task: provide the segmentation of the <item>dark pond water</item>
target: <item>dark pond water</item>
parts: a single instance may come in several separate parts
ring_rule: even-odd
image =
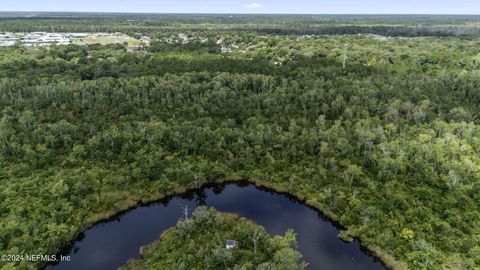
[[[385,269],[380,262],[362,250],[358,242],[346,243],[337,238],[338,230],[334,225],[314,210],[285,195],[279,194],[244,183],[245,184],[229,184],[206,188],[180,196],[176,196],[151,205],[138,207],[123,214],[114,220],[99,224],[84,232],[68,251],[63,253],[71,256],[71,261],[49,266],[45,269],[54,270],[64,269],[69,270],[101,270],[116,269],[125,264],[130,258],[139,258],[139,250],[141,246],[149,244],[158,239],[162,232],[175,224],[182,214],[181,208],[187,205],[192,210],[201,203],[220,211],[231,212],[250,219],[265,227],[270,234],[283,234],[289,228],[296,230],[299,249],[309,264],[309,269],[330,270],[365,270]]]

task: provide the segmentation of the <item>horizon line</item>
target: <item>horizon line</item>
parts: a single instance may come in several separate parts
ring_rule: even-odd
[[[67,11],[69,10],[61,11],[31,11],[27,10],[23,11],[4,11],[0,10],[0,13],[74,13],[97,14],[129,14],[162,15],[365,15],[369,16],[376,15],[416,15],[439,16],[480,16],[480,13],[473,14],[469,13],[272,13],[267,12],[265,13],[253,13],[221,12],[199,12],[201,13],[193,12],[147,12],[125,11]]]

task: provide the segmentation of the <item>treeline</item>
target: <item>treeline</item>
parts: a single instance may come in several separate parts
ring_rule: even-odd
[[[268,16],[242,15],[229,16],[223,15],[169,15],[147,14],[67,14],[63,16],[60,12],[49,17],[44,14],[31,18],[14,18],[8,17],[0,18],[0,31],[19,32],[53,31],[58,32],[122,32],[133,36],[137,33],[142,33],[150,35],[156,35],[163,32],[185,30],[201,31],[207,28],[218,30],[241,31],[251,31],[261,34],[294,35],[335,35],[369,33],[388,36],[479,36],[478,18],[474,16],[387,16],[364,16],[358,15],[346,16],[322,15],[306,16],[298,15],[284,16],[272,15]]]
[[[336,35],[359,34],[375,34],[384,36],[401,37],[411,37],[434,36],[442,37],[453,36],[478,36],[480,33],[480,26],[454,25],[437,25],[430,26],[420,25],[414,26],[392,25],[373,25],[369,26],[357,25],[343,25],[339,26],[333,25],[320,25],[313,27],[298,25],[295,27],[284,27],[268,28],[268,27],[258,30],[259,33],[279,35]]]

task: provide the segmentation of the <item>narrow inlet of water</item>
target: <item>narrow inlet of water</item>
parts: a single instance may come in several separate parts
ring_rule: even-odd
[[[96,225],[84,232],[63,255],[71,255],[71,261],[47,266],[47,270],[101,270],[116,269],[122,266],[130,259],[139,257],[139,250],[141,246],[147,245],[157,240],[163,231],[175,225],[177,221],[182,215],[182,208],[186,205],[193,210],[199,205],[206,205],[223,212],[231,212],[252,220],[265,227],[271,235],[283,235],[287,229],[294,229],[297,234],[298,247],[305,261],[309,263],[308,269],[315,270],[373,270],[385,268],[378,260],[363,250],[358,242],[346,243],[337,237],[338,231],[334,224],[325,218],[313,209],[285,195],[258,188],[253,185],[233,183],[207,187],[181,195],[172,197],[146,206],[141,206],[128,211],[113,219]]]

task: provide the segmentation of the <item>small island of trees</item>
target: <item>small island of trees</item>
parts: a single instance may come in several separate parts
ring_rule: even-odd
[[[301,260],[302,256],[296,249],[296,240],[295,233],[289,229],[284,236],[270,236],[264,228],[244,218],[231,214],[218,212],[214,209],[201,206],[196,209],[190,217],[179,220],[176,226],[164,232],[161,236],[159,241],[141,249],[141,260],[131,260],[120,270],[156,269],[203,270],[203,269],[220,270],[230,269],[235,270],[303,270],[308,265]],[[234,247],[228,248],[225,243],[234,241],[238,244]]]

